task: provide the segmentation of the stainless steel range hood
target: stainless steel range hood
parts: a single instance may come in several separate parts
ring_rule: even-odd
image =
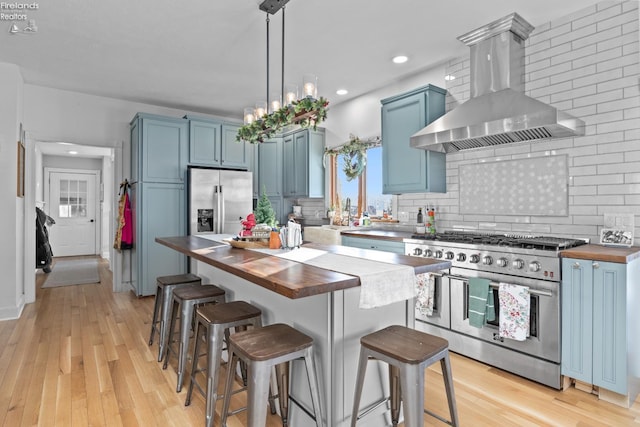
[[[411,147],[447,153],[461,150],[516,142],[584,135],[585,122],[524,94],[524,42],[534,28],[518,14],[514,13],[457,38],[471,48],[470,78],[471,96],[469,100],[410,137]]]

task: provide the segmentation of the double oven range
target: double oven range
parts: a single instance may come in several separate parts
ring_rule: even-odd
[[[450,260],[453,267],[447,272],[436,274],[433,314],[428,316],[416,312],[416,328],[447,339],[452,351],[555,388],[561,389],[560,363],[561,359],[560,293],[561,265],[558,251],[587,243],[583,240],[552,237],[487,234],[472,232],[446,232],[433,235],[416,235],[404,240],[406,255]],[[499,337],[499,312],[498,283],[507,283],[529,287],[530,298],[530,335],[524,342]],[[472,276],[489,279],[496,310],[495,319],[480,329],[469,324],[469,290],[468,281]]]

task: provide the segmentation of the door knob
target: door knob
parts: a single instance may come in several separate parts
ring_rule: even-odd
[[[93,223],[94,221],[94,219],[91,219],[90,222]]]

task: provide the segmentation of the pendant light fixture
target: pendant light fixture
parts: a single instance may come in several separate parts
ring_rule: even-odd
[[[303,75],[302,90],[302,96],[299,100],[298,86],[294,84],[284,84],[285,37],[285,6],[289,0],[264,0],[259,3],[259,9],[267,13],[266,20],[266,99],[258,101],[254,107],[244,107],[244,125],[239,129],[236,137],[236,141],[246,141],[252,143],[260,143],[276,134],[286,126],[297,124],[303,127],[315,127],[326,119],[328,101],[322,97],[318,98],[318,80],[315,75],[307,74]],[[282,17],[282,66],[280,91],[270,92],[269,64],[270,56],[269,30],[270,16],[281,10]]]

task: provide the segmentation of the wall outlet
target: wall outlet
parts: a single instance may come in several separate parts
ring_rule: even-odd
[[[399,222],[408,222],[409,220],[409,213],[404,211],[400,212],[398,212],[398,218]]]

